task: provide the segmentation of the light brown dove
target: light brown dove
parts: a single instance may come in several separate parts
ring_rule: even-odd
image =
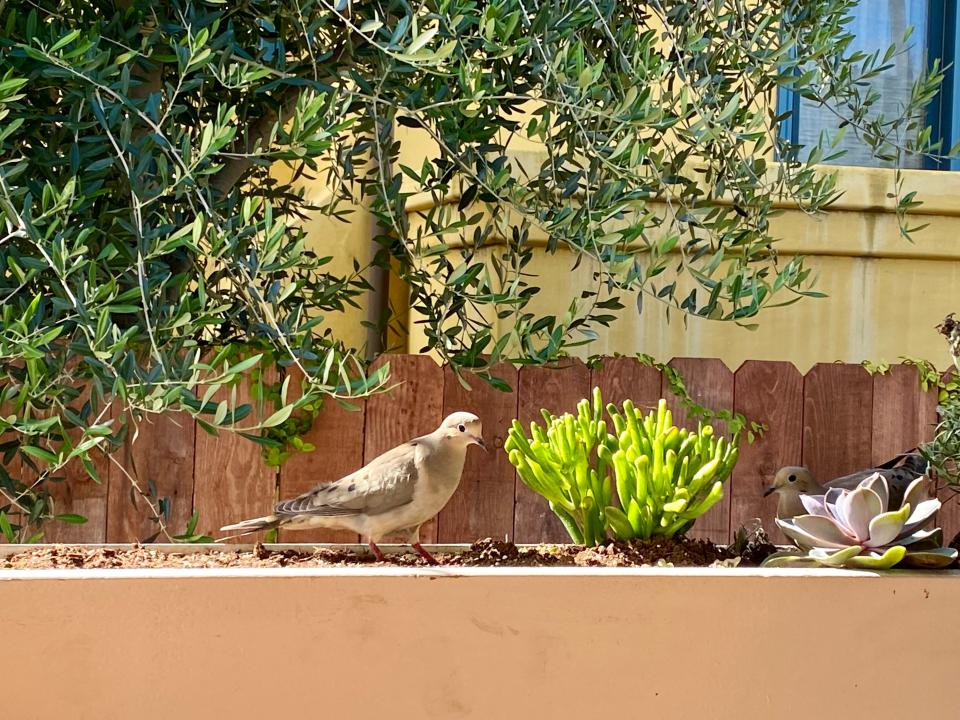
[[[336,481],[322,484],[297,497],[277,503],[273,514],[223,527],[222,531],[238,530],[242,534],[273,528],[302,529],[321,527],[353,531],[363,536],[377,559],[383,561],[384,557],[377,545],[385,535],[403,534],[413,548],[432,565],[437,561],[419,543],[420,526],[439,512],[449,500],[459,484],[468,446],[475,443],[485,450],[480,419],[471,413],[457,412],[448,416],[435,431],[407,442],[380,455],[358,470]]]
[[[855,489],[863,479],[875,473],[879,473],[887,479],[890,492],[889,508],[899,507],[906,489],[912,481],[926,472],[926,461],[916,454],[904,454],[875,468],[865,469],[831,480],[821,485],[807,468],[800,466],[788,466],[780,469],[776,474],[772,483],[764,493],[764,497],[776,493],[778,497],[777,518],[790,518],[807,513],[799,497],[804,494],[813,495],[823,495],[829,487]],[[896,467],[889,467],[893,462],[903,462]]]

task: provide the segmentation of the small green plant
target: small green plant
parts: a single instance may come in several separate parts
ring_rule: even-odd
[[[932,440],[920,444],[917,450],[928,463],[930,476],[942,482],[944,487],[955,492],[960,492],[960,379],[956,372],[942,372],[932,361],[910,356],[899,356],[903,364],[916,367],[922,392],[936,391],[938,423],[934,431]],[[960,325],[951,312],[937,328],[946,337],[954,365],[960,373]],[[870,374],[886,374],[890,369],[890,364],[885,362],[864,361],[863,366]]]
[[[674,426],[665,400],[660,399],[657,410],[643,417],[629,400],[620,409],[612,404],[605,406],[614,430],[609,432],[600,390],[594,387],[592,403],[585,399],[578,404],[576,416],[567,413],[559,418],[542,409],[545,427],[532,421],[528,438],[522,425],[515,419],[504,446],[523,483],[548,500],[551,510],[560,518],[574,542],[593,546],[609,539],[624,540],[681,534],[723,497],[723,482],[730,474],[738,456],[738,434],[731,442],[715,435],[712,425],[700,423],[695,433]]]
[[[174,542],[190,544],[201,544],[214,542],[214,538],[208,535],[202,534],[196,532],[199,516],[199,512],[195,510],[189,519],[184,533],[171,537]]]
[[[897,565],[930,568],[941,568],[951,564],[957,559],[957,550],[942,547],[942,530],[928,527],[941,504],[938,499],[930,497],[932,481],[924,475],[913,481],[904,494],[904,498],[897,510],[889,510],[889,487],[885,477],[877,472],[861,482],[856,489],[830,488],[824,496],[800,495],[808,514],[776,520],[778,526],[795,544],[798,548],[776,553],[763,561],[765,566],[815,566],[887,569]]]
[[[939,419],[932,440],[919,446],[918,451],[929,464],[932,472],[948,488],[956,492],[960,490],[960,393],[952,389],[939,403],[937,408]]]
[[[927,374],[936,380],[938,389],[938,405],[937,410],[939,421],[931,441],[921,444],[918,450],[928,462],[934,475],[953,491],[960,492],[960,381],[955,373],[941,375],[935,368]],[[945,336],[955,368],[960,372],[960,325],[951,312],[938,327],[939,332]]]

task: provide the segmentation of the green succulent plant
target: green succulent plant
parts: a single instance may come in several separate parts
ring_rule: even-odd
[[[629,400],[619,409],[611,403],[605,407],[614,431],[609,431],[600,390],[594,387],[592,403],[584,398],[577,406],[578,415],[565,414],[557,417],[542,409],[545,426],[532,421],[528,438],[522,425],[515,419],[504,446],[523,483],[548,500],[551,510],[560,518],[574,543],[594,545],[609,539],[626,540],[656,535],[671,536],[685,532],[695,520],[723,497],[723,481],[729,476],[738,456],[738,441],[716,436],[711,425],[701,423],[695,433],[675,426],[665,400],[661,399],[656,410],[643,417]]]
[[[808,514],[776,520],[777,524],[796,545],[796,549],[776,553],[763,561],[765,566],[817,566],[886,569],[896,566],[933,568],[946,567],[957,558],[957,550],[942,547],[942,530],[928,527],[942,503],[930,494],[932,481],[926,476],[919,477],[910,484],[898,509],[889,511],[889,489],[886,478],[876,473],[864,479],[855,489],[830,488],[824,495],[802,495],[801,500]]]

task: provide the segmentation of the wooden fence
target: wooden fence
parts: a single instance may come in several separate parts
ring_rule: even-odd
[[[460,409],[480,415],[491,453],[470,449],[460,488],[445,509],[422,529],[423,542],[469,542],[484,537],[509,537],[518,542],[566,541],[566,533],[542,500],[519,482],[502,449],[507,428],[515,416],[525,423],[538,418],[541,406],[555,413],[569,411],[597,385],[607,401],[633,400],[638,406],[653,406],[661,396],[668,398],[677,425],[687,423],[685,414],[659,371],[629,358],[609,358],[593,369],[574,359],[557,368],[503,366],[497,371],[514,389],[506,394],[476,380],[467,392],[450,372],[424,356],[390,355],[392,380],[401,384],[391,392],[370,398],[354,413],[329,402],[306,439],[317,447],[313,453],[295,455],[278,471],[263,464],[257,444],[226,432],[215,438],[195,427],[189,417],[169,415],[144,425],[132,451],[141,483],[152,482],[160,496],[170,497],[170,530],[181,532],[194,509],[200,512],[197,531],[218,537],[218,528],[227,523],[268,513],[277,497],[291,497],[321,482],[337,479],[392,446],[435,428],[444,415]],[[768,426],[766,434],[752,445],[745,442],[723,501],[697,522],[693,535],[725,542],[739,526],[758,517],[772,531],[775,499],[761,497],[774,472],[783,465],[804,464],[822,481],[881,462],[930,438],[936,421],[936,396],[920,390],[915,367],[894,365],[887,374],[870,375],[859,365],[819,364],[803,376],[788,362],[748,361],[733,373],[718,359],[679,359],[669,363],[683,374],[688,392],[701,404],[714,408],[730,408]],[[56,485],[57,512],[76,512],[90,518],[86,525],[50,525],[46,537],[51,542],[126,542],[151,536],[156,530],[122,470],[101,457],[102,485],[88,480],[78,468],[68,471],[69,482]],[[354,535],[338,531],[282,531],[281,542],[357,541]],[[941,522],[948,540],[960,527],[959,503],[952,499],[941,510]],[[129,469],[132,459],[123,455],[120,462]]]

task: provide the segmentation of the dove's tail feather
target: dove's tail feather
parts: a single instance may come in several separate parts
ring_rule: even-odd
[[[239,535],[263,530],[273,529],[279,527],[281,523],[280,519],[276,514],[263,517],[245,520],[235,524],[225,526],[220,528],[221,531],[239,531]]]

